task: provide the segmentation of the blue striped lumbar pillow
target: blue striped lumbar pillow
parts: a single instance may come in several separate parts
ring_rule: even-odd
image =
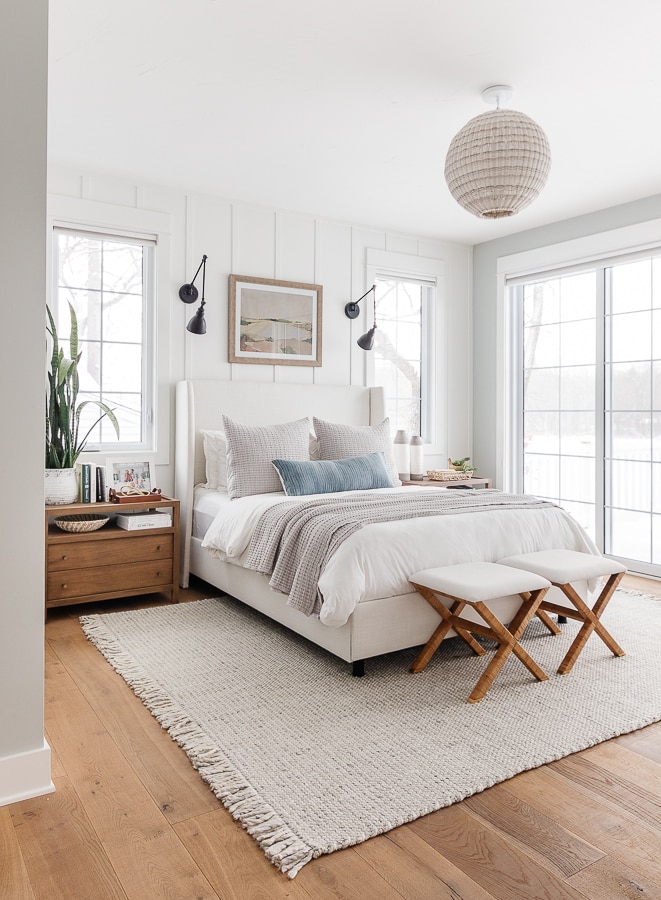
[[[333,460],[303,461],[287,459],[273,459],[273,464],[278,473],[285,493],[289,496],[297,496],[338,492],[352,490],[362,490],[392,487],[393,484],[386,467],[384,452],[380,451],[361,456]]]

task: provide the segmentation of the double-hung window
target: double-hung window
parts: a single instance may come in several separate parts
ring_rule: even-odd
[[[70,324],[69,303],[74,308],[78,324],[80,386],[79,401],[87,399],[102,401],[113,409],[120,426],[119,441],[108,418],[98,420],[98,408],[90,403],[81,414],[81,435],[91,429],[87,448],[105,451],[154,449],[154,266],[155,240],[108,234],[87,230],[56,227],[54,231],[53,258],[54,284],[52,307],[61,345],[68,351]]]

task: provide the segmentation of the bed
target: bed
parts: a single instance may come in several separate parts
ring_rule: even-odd
[[[221,428],[223,414],[248,426],[273,426],[306,417],[353,426],[379,426],[384,420],[383,389],[367,387],[257,383],[201,380],[179,382],[176,390],[175,493],[181,503],[181,586],[187,587],[191,573],[250,606],[349,663],[355,674],[362,674],[365,660],[382,654],[424,644],[438,623],[438,615],[408,582],[408,574],[423,568],[480,558],[489,561],[508,555],[559,546],[586,552],[598,552],[581,529],[563,510],[547,505],[518,522],[519,512],[508,517],[507,527],[500,527],[492,511],[477,511],[470,515],[449,516],[367,525],[347,539],[330,562],[344,577],[332,614],[306,614],[288,604],[288,596],[270,588],[268,576],[243,567],[240,551],[233,556],[204,545],[223,507],[238,521],[247,509],[249,514],[282,501],[284,496],[257,496],[230,500],[219,491],[205,489],[207,475],[203,432]],[[369,558],[369,546],[378,547],[399,528],[394,549],[386,554],[396,560],[398,569],[383,586],[376,577],[347,605],[348,584],[353,584],[351,566],[356,566],[355,583],[360,582],[366,568],[382,569],[380,560],[375,566]],[[401,487],[380,490],[422,499],[435,488]],[[431,524],[447,529],[431,540]],[[460,494],[439,488],[445,497]]]

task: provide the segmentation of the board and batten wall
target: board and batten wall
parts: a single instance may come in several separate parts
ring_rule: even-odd
[[[172,490],[173,405],[174,383],[184,378],[266,382],[359,385],[370,383],[368,354],[358,348],[355,340],[371,326],[371,303],[361,304],[362,314],[352,322],[344,314],[344,305],[367,290],[367,250],[391,252],[394,264],[410,266],[412,257],[441,262],[444,274],[440,282],[436,320],[436,362],[433,388],[437,425],[434,444],[426,449],[429,467],[444,464],[447,455],[471,455],[471,247],[417,236],[390,233],[376,229],[139,182],[55,167],[49,170],[49,201],[52,221],[117,226],[123,219],[135,228],[142,222],[159,230],[159,266],[157,284],[159,374],[157,472],[163,490]],[[322,367],[228,363],[228,277],[230,273],[323,285]],[[208,256],[206,271],[206,335],[190,335],[184,326],[197,307],[180,302],[177,289],[192,278],[204,253]]]

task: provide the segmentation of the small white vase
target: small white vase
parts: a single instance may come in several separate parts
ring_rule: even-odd
[[[78,482],[75,468],[66,468],[62,469],[45,469],[45,505],[62,505],[76,502],[78,498]]]
[[[409,439],[406,430],[401,429],[396,432],[393,444],[393,449],[395,462],[400,480],[407,481],[410,479],[410,454]]]
[[[424,466],[424,448],[421,436],[416,435],[411,438],[410,445],[410,474],[411,480],[423,480],[424,476],[423,470]]]

